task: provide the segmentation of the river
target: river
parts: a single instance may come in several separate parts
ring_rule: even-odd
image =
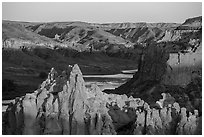
[[[113,89],[118,87],[126,82],[127,80],[132,78],[134,73],[137,71],[136,69],[134,70],[122,70],[120,74],[108,75],[84,75],[83,77],[86,83],[86,87],[88,88],[92,85],[90,84],[96,84],[101,90],[108,89]]]
[[[85,79],[85,84],[87,88],[90,88],[92,84],[96,84],[101,90],[108,89],[112,89],[116,88],[125,83],[125,82],[133,77],[133,74],[138,70],[122,70],[120,74],[106,75],[83,75],[84,81]],[[10,99],[12,100],[2,100],[2,112],[5,112],[7,108],[9,103],[12,102],[14,102],[14,99]]]

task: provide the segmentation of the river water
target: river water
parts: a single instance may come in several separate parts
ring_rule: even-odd
[[[85,81],[86,85],[87,88],[91,87],[92,84],[96,84],[101,90],[108,89],[112,89],[116,88],[125,83],[125,82],[133,77],[133,74],[138,70],[122,70],[120,74],[108,75],[84,75],[83,77]]]

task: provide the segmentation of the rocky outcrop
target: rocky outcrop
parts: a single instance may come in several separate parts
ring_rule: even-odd
[[[82,74],[77,64],[72,67],[70,66],[60,75],[52,68],[46,80],[41,84],[40,88],[33,93],[24,96],[20,98],[16,98],[15,103],[11,103],[6,111],[3,115],[3,134],[33,134],[31,135],[40,134],[71,134],[69,135],[80,134],[84,135],[88,134],[103,135],[126,134],[201,134],[201,118],[196,109],[193,113],[187,112],[186,108],[180,108],[179,104],[175,102],[175,100],[170,94],[164,93],[161,95],[164,97],[156,102],[157,106],[152,107],[144,101],[139,98],[128,97],[127,95],[107,94],[101,91],[99,87],[93,84],[90,89],[86,89]]]
[[[159,42],[168,41],[177,41],[181,39],[181,31],[170,30],[166,30],[164,35],[161,40],[157,41]]]
[[[158,45],[151,43],[153,44],[145,45],[147,46],[143,49],[143,53],[140,56],[140,60],[138,66],[138,71],[134,74],[133,78],[128,81],[124,84],[114,90],[110,91],[111,90],[104,91],[108,93],[110,92],[113,93],[122,94],[126,94],[129,96],[138,97],[144,99],[147,103],[151,104],[156,102],[160,97],[161,99],[162,88],[160,84],[166,72],[167,65],[167,61],[169,58],[169,53],[161,46],[156,46]]]
[[[200,29],[202,26],[202,16],[199,16],[197,17],[185,19],[187,20],[180,26],[178,27],[181,29]]]

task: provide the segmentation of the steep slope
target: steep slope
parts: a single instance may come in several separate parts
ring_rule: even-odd
[[[128,39],[132,42],[137,43],[144,43],[148,42],[152,40],[157,41],[163,37],[165,30],[171,30],[179,26],[179,24],[171,23],[137,23],[139,24],[133,27],[121,28],[114,28],[107,31],[113,34],[118,35],[124,38]]]
[[[48,24],[44,24],[37,26],[28,26],[27,28],[31,29],[35,32],[41,35],[43,35],[47,37],[52,38],[58,37],[57,40],[57,41],[68,44],[72,44],[73,47],[80,46],[86,47],[83,50],[90,48],[91,44],[96,43],[116,44],[121,44],[125,46],[128,42],[130,44],[126,46],[130,46],[133,45],[132,43],[122,38],[111,34],[106,32],[102,29],[95,27],[87,23],[80,23],[82,24],[76,23],[65,24],[63,23],[46,23]]]
[[[171,41],[187,43],[192,39],[194,39],[195,35],[199,36],[195,38],[200,39],[201,39],[201,34],[200,34],[202,30],[202,18],[201,16],[199,17],[191,18],[186,20],[183,24],[179,25],[176,29],[168,31],[165,32],[165,35],[164,38],[159,42],[164,41]]]
[[[145,23],[121,23],[99,24],[95,24],[81,23],[83,24],[71,23],[67,24],[63,23],[50,23],[46,24],[43,24],[35,26],[30,26],[26,27],[29,28],[41,35],[48,36],[46,37],[54,38],[57,33],[61,42],[69,41],[68,42],[78,43],[82,44],[80,40],[85,41],[89,46],[90,42],[88,41],[102,42],[103,44],[103,42],[111,44],[121,44],[127,47],[131,47],[134,43],[147,42],[154,39],[154,40],[158,40],[159,39],[164,35],[163,32],[168,29],[173,29],[179,26],[179,24],[172,23],[153,23],[149,24]],[[91,35],[98,35],[98,37],[95,37]],[[85,37],[87,39],[84,39],[84,35]]]
[[[198,17],[190,18],[185,21],[181,26],[183,28],[199,29],[200,29],[202,25],[202,16],[200,16]]]
[[[46,42],[48,43],[49,41],[53,42],[50,39],[44,36],[41,36],[28,30],[20,23],[13,22],[9,21],[3,21],[2,24],[2,37],[3,41],[4,41],[10,38],[19,39],[27,41],[35,42],[36,41],[40,43],[44,43]]]

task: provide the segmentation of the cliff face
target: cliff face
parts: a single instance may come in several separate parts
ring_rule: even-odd
[[[195,45],[196,49],[195,51],[193,50],[186,52],[188,53],[184,53],[178,52],[180,53],[171,53],[167,62],[168,65],[166,74],[164,80],[163,78],[163,82],[166,84],[175,85],[180,85],[184,87],[188,85],[191,81],[194,78],[201,75],[202,69],[202,43]]]
[[[201,134],[202,129],[201,126],[201,118],[196,110],[192,113],[186,111],[186,108],[181,108],[175,100],[170,94],[164,93],[162,98],[155,103],[158,105],[153,108],[151,107],[144,101],[139,98],[127,97],[127,95],[108,94],[101,92],[99,88],[94,84],[90,89],[86,89],[82,74],[77,64],[72,67],[69,67],[60,75],[52,68],[46,80],[41,84],[40,88],[32,93],[16,99],[14,104],[10,104],[3,117],[3,134],[72,134],[70,135],[79,134],[113,135],[116,134]]]
[[[188,51],[176,53],[170,53],[166,44],[162,44],[158,45],[157,43],[153,43],[148,45],[143,49],[143,53],[141,54],[137,72],[134,74],[133,78],[128,81],[124,84],[117,88],[113,90],[106,90],[103,92],[110,93],[121,94],[125,94],[129,96],[138,97],[142,99],[146,102],[152,107],[154,106],[156,101],[160,99],[162,93],[170,93],[181,106],[187,108],[187,110],[192,112],[195,108],[202,112],[201,103],[202,105],[202,88],[201,84],[202,78],[202,51],[201,53],[202,45],[200,44],[195,44],[193,48]]]

